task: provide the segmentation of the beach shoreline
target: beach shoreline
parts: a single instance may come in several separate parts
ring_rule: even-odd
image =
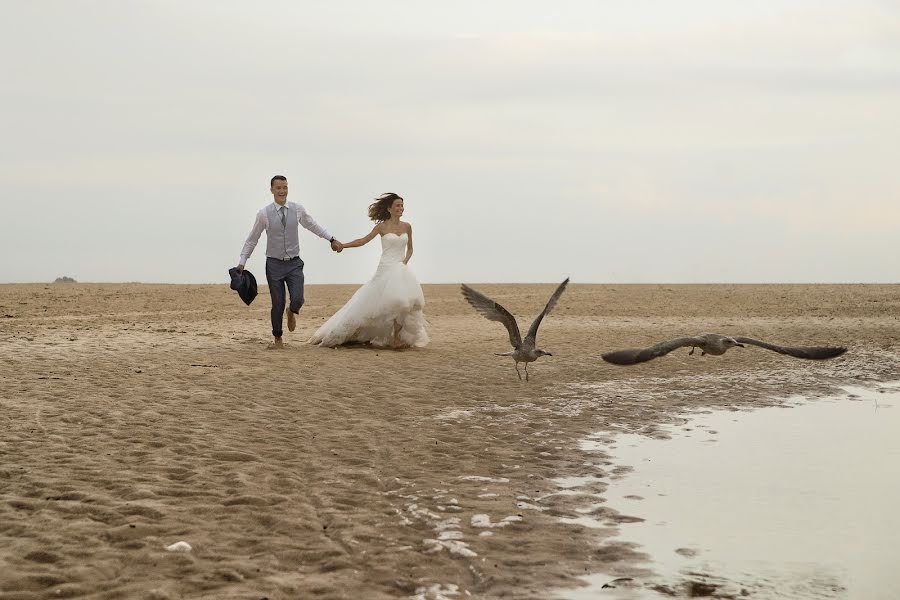
[[[608,531],[562,524],[586,498],[555,493],[559,477],[595,477],[592,493],[602,494],[614,474],[603,475],[604,457],[572,450],[589,434],[623,431],[653,436],[691,410],[777,405],[794,395],[825,396],[847,384],[863,385],[896,379],[900,369],[900,285],[861,284],[767,285],[571,285],[541,328],[539,345],[554,354],[530,365],[531,382],[518,381],[512,361],[492,354],[508,350],[505,330],[471,311],[454,284],[424,285],[431,343],[426,349],[396,351],[365,348],[323,349],[303,343],[353,293],[354,285],[312,285],[286,350],[267,353],[269,300],[265,288],[248,308],[224,285],[110,284],[0,284],[0,384],[4,390],[0,415],[0,591],[4,598],[396,598],[411,597],[548,598],[549,591],[579,584],[578,576],[593,572],[638,573],[640,550],[610,539],[617,519],[630,518],[607,509]],[[614,367],[599,360],[602,352],[705,331],[749,336],[796,345],[846,345],[847,355],[827,362],[801,361],[756,348],[736,349],[721,357],[688,356],[686,350],[633,368]],[[502,303],[527,327],[555,284],[485,284],[472,286]],[[181,540],[193,546],[190,553],[170,553],[164,548]]]

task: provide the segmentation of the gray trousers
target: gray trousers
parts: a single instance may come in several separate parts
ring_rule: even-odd
[[[290,311],[297,314],[304,303],[304,276],[303,272],[304,262],[298,256],[288,261],[284,261],[272,258],[266,258],[266,275],[272,303],[271,316],[273,337],[281,337],[283,333],[282,328],[286,302],[285,286],[290,298]]]

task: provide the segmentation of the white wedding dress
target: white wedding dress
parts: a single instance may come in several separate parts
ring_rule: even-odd
[[[403,261],[409,235],[389,233],[381,236],[382,255],[374,276],[354,293],[351,299],[318,329],[310,339],[309,343],[332,347],[348,343],[369,343],[375,346],[393,347],[395,323],[400,326],[399,339],[401,346],[424,347],[429,342],[423,310],[425,302],[421,287],[413,273]]]

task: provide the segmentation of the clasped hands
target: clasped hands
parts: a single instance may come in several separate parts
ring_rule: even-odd
[[[332,250],[338,253],[342,252],[344,248],[343,244],[334,238],[330,243],[331,247]]]

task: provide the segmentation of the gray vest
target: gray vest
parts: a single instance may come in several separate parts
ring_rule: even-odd
[[[267,235],[267,245],[266,256],[279,259],[299,256],[298,211],[289,203],[285,203],[286,225],[282,225],[279,207],[274,203],[267,206],[266,213],[268,222]]]

